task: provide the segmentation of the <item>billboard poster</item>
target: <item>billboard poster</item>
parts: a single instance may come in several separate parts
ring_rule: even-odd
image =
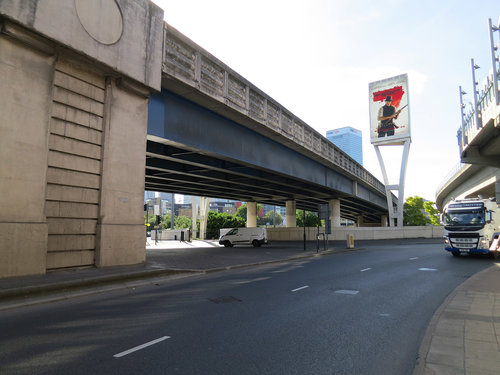
[[[372,144],[401,144],[404,139],[410,138],[410,118],[409,113],[408,74],[401,75],[378,81],[369,84],[369,101],[370,123],[370,139]]]

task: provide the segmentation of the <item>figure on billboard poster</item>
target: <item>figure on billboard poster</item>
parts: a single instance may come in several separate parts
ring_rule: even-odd
[[[408,98],[408,87],[407,74],[380,81],[370,83],[370,111],[371,143],[387,143],[392,141],[399,142],[404,138],[410,138],[409,127]]]

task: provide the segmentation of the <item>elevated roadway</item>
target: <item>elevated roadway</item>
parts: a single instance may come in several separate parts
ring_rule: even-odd
[[[457,133],[461,164],[456,167],[443,182],[436,193],[436,205],[441,210],[452,198],[465,198],[480,195],[484,197],[495,197],[497,202],[500,203],[500,93],[499,89],[500,83],[500,69],[498,61],[498,53],[495,47],[494,31],[500,30],[492,26],[490,21],[489,27],[492,58],[492,67],[490,75],[485,79],[483,87],[478,90],[475,86],[473,94],[474,104],[471,110],[464,113],[464,105],[461,109],[462,123]],[[475,83],[475,72],[476,67],[472,59],[472,72]],[[460,97],[465,94],[460,87]]]
[[[162,70],[162,92],[151,96],[149,110],[146,173],[146,189],[152,190],[257,202],[284,206],[286,201],[294,200],[299,208],[316,211],[319,204],[325,204],[334,199],[340,200],[340,216],[357,221],[361,216],[364,223],[381,224],[382,216],[387,215],[387,202],[384,185],[360,165],[296,116],[199,46],[165,23],[164,28],[164,46]]]

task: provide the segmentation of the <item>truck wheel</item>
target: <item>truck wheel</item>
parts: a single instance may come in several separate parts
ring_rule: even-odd
[[[455,257],[460,257],[460,252],[452,252],[452,255]]]
[[[224,247],[232,247],[232,246],[230,242],[231,241],[226,240],[225,242],[224,240]]]
[[[253,239],[252,244],[254,247],[259,247],[260,245],[259,241],[255,240],[254,241]]]

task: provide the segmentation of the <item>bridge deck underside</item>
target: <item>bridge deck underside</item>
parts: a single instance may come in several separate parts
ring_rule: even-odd
[[[333,196],[331,190],[320,186],[313,186],[309,183],[285,176],[232,161],[228,161],[187,149],[159,143],[149,140],[147,145],[146,174],[146,190],[175,193],[196,196],[205,196],[214,198],[229,199],[244,201],[256,201],[263,204],[283,206],[287,200],[296,200],[298,208],[317,212],[318,204],[327,204],[329,199],[335,198],[341,201],[341,216],[355,221],[359,215],[363,215],[364,222],[371,223],[380,223],[381,208],[366,202],[362,202],[352,197],[338,195]]]

